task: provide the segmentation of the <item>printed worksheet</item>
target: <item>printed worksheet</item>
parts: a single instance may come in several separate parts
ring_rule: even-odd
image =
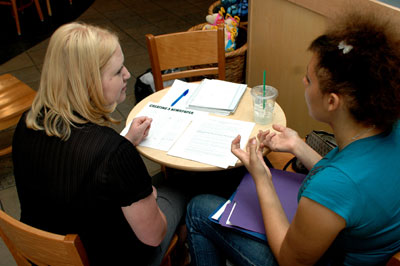
[[[138,145],[141,146],[148,147],[165,151],[168,151],[170,148],[185,130],[194,118],[198,116],[201,117],[207,115],[207,113],[181,109],[163,105],[157,103],[149,102],[137,115],[136,117],[143,116],[149,117],[153,119],[148,136]],[[131,123],[120,133],[124,136],[127,133]]]
[[[192,122],[179,139],[171,148],[168,152],[168,155],[184,158],[224,168],[235,165],[238,159],[231,153],[231,145],[232,141],[237,135],[241,134],[241,147],[245,147],[249,138],[255,123],[236,120],[225,118],[210,116],[206,116],[201,119],[192,120]]]

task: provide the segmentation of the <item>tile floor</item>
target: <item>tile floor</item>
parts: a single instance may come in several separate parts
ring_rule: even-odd
[[[113,127],[119,132],[123,129],[128,113],[136,103],[133,88],[137,76],[150,67],[144,36],[147,33],[158,34],[181,31],[185,31],[193,26],[204,22],[210,5],[216,1],[213,0],[96,0],[77,20],[111,28],[119,34],[123,51],[125,55],[125,64],[132,76],[129,82],[129,88],[126,101],[118,106],[113,116],[121,120],[121,124]],[[42,42],[0,66],[0,74],[11,73],[34,89],[38,88],[42,64],[48,40]],[[12,175],[12,167],[10,156],[0,159],[0,207],[14,217],[19,218],[19,203]],[[2,240],[0,238],[0,266],[10,266],[16,264]],[[150,161],[144,160],[151,176],[157,174],[160,170],[160,166]]]

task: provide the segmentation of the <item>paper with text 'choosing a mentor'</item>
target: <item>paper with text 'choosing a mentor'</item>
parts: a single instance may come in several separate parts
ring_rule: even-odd
[[[245,146],[254,126],[254,123],[211,116],[204,112],[176,108],[149,102],[136,116],[147,116],[153,119],[149,134],[139,145],[165,151],[170,155],[220,167],[227,168],[236,164],[237,159],[231,152],[231,142],[239,133],[242,137],[240,146],[245,147]],[[128,125],[120,135],[125,135],[130,125]]]

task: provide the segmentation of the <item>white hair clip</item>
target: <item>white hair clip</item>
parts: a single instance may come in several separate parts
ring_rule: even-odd
[[[341,41],[338,46],[339,49],[342,50],[343,50],[343,54],[346,54],[350,52],[353,48],[353,46],[351,45],[346,44],[345,41]]]

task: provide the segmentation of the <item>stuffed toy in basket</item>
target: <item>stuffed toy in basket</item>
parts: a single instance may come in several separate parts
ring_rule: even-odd
[[[219,25],[224,24],[225,32],[225,51],[227,52],[232,51],[236,49],[236,39],[238,35],[238,31],[239,27],[238,27],[240,20],[238,16],[233,17],[229,14],[228,14],[224,17],[225,10],[222,6],[220,10],[218,13],[216,13],[211,15],[207,15],[206,20],[208,24],[203,25],[203,30],[208,29],[216,29]]]

